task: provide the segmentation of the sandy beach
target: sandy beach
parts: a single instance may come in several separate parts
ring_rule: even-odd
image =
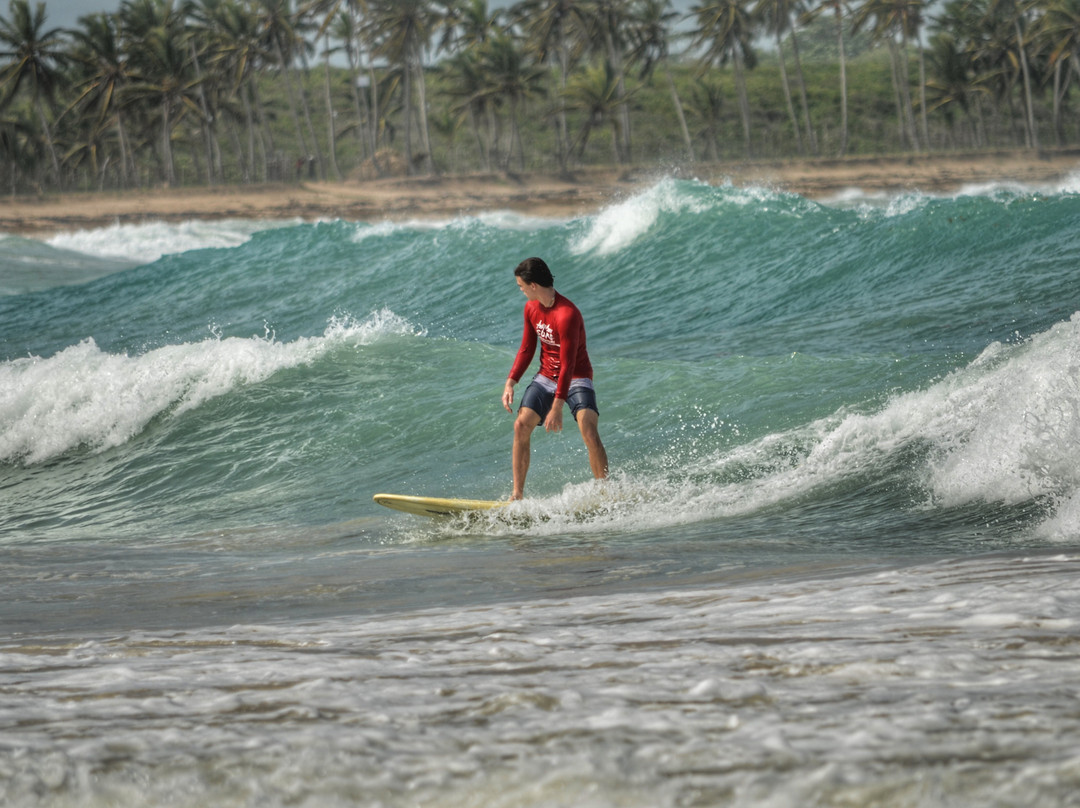
[[[89,192],[0,197],[0,232],[35,235],[108,226],[117,223],[235,218],[256,219],[339,219],[365,221],[462,215],[495,210],[509,210],[541,216],[573,216],[591,213],[668,176],[692,178],[712,184],[755,185],[793,192],[815,199],[828,199],[851,189],[872,192],[920,191],[949,193],[973,183],[1014,182],[1035,185],[1058,183],[1080,172],[1080,149],[1052,151],[1008,151],[939,155],[703,163],[667,171],[656,168],[582,168],[569,177],[530,173],[514,174],[499,173],[249,186],[228,186],[93,193]]]

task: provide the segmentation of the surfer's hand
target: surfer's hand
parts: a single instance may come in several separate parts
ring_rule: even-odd
[[[544,422],[545,430],[549,432],[561,432],[563,424],[563,408],[564,400],[556,398],[553,403],[550,411]]]
[[[508,379],[505,385],[502,397],[502,402],[504,407],[508,412],[513,413],[512,405],[514,393],[514,382]]]

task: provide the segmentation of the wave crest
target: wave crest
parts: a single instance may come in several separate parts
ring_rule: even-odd
[[[140,355],[103,352],[91,337],[48,358],[30,357],[0,364],[0,462],[32,464],[42,463],[79,448],[101,451],[124,444],[142,432],[153,418],[166,414],[178,415],[238,389],[264,381],[282,370],[310,364],[339,346],[368,344],[386,336],[423,336],[425,332],[385,308],[360,322],[350,317],[333,317],[320,337],[302,337],[292,342],[278,342],[272,334],[247,338],[214,336],[198,342],[164,346]]]

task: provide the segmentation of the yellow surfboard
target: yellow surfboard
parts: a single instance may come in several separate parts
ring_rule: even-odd
[[[504,501],[427,497],[379,493],[373,496],[375,502],[386,507],[412,514],[431,517],[447,516],[474,511],[490,510],[504,506],[508,503]]]

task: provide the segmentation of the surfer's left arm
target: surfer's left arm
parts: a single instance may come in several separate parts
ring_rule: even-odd
[[[565,401],[563,398],[556,397],[553,401],[551,408],[544,422],[544,427],[547,432],[561,432],[563,424],[563,408]]]
[[[574,375],[578,348],[578,330],[582,327],[579,315],[573,309],[573,316],[561,318],[559,322],[559,373],[554,401],[544,423],[545,430],[549,432],[561,432],[563,424],[563,407],[569,392],[569,387]]]

